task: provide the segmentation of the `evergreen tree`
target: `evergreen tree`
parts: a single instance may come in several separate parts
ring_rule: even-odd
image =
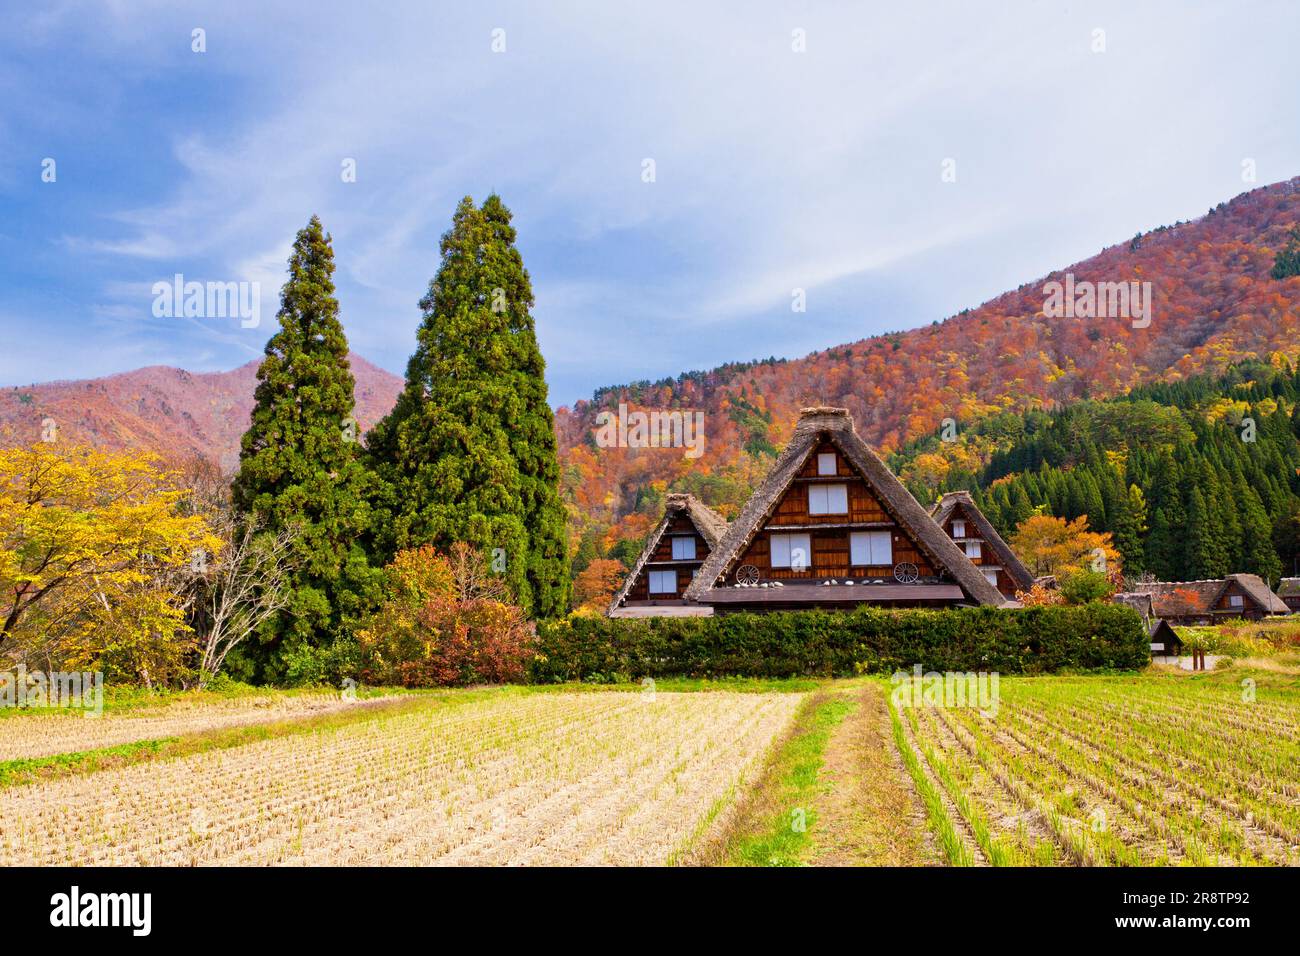
[[[331,240],[315,215],[297,235],[289,261],[289,277],[282,289],[278,331],[269,339],[259,371],[251,422],[241,441],[240,468],[231,491],[236,509],[269,531],[296,529],[295,565],[288,608],[269,625],[258,648],[247,653],[263,678],[282,677],[283,656],[301,645],[320,646],[339,636],[343,622],[363,612],[377,581],[360,542],[370,522],[364,469],[359,462],[353,421],[354,385],[332,280],[334,268]]]
[[[1274,588],[1282,574],[1283,566],[1273,542],[1273,528],[1259,498],[1252,489],[1246,488],[1243,493],[1241,504],[1240,523],[1242,531],[1241,543],[1242,559],[1241,567],[1245,572],[1258,574]]]
[[[420,304],[423,314],[415,351],[408,364],[405,387],[392,412],[370,433],[367,444],[370,460],[383,485],[382,506],[389,516],[379,549],[385,556],[405,547],[427,544],[445,548],[458,541],[469,542],[491,557],[494,570],[503,574],[515,599],[530,613],[547,617],[567,611],[569,581],[564,530],[565,514],[558,497],[558,467],[552,415],[546,401],[544,370],[530,311],[533,301],[530,280],[516,248],[508,210],[493,196],[479,210],[467,196],[456,209],[451,229],[441,238],[441,264]]]
[[[1119,497],[1116,502],[1116,517],[1113,530],[1113,540],[1123,559],[1124,572],[1131,577],[1139,576],[1145,569],[1144,538],[1147,532],[1147,515],[1146,502],[1141,490],[1137,485],[1131,485],[1127,494]]]
[[[1223,552],[1219,534],[1213,523],[1214,517],[1199,487],[1193,487],[1188,498],[1187,509],[1187,522],[1188,570],[1191,578],[1197,580],[1220,578],[1228,573],[1226,557]]]

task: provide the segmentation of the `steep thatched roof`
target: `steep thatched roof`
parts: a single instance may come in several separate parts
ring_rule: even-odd
[[[978,530],[979,536],[994,552],[1001,566],[1013,580],[1018,590],[1027,590],[1033,585],[1034,579],[1032,574],[1001,536],[974,502],[970,492],[962,490],[944,494],[931,513],[934,520],[941,528],[959,505]]]
[[[1300,577],[1292,577],[1290,578],[1282,578],[1276,593],[1280,598],[1293,597],[1300,597]]]
[[[624,583],[611,602],[608,612],[614,612],[626,598],[638,576],[655,551],[673,518],[685,514],[707,543],[711,553],[715,551],[727,531],[728,525],[724,518],[690,494],[672,493],[666,496],[664,515],[648,539],[646,545]]]
[[[685,594],[688,599],[697,600],[721,581],[761,529],[810,454],[824,436],[834,444],[871,487],[887,512],[912,535],[937,568],[946,571],[975,603],[998,606],[1004,603],[1004,598],[942,530],[875,453],[856,435],[849,412],[844,408],[816,407],[803,409],[794,436],[717,547],[711,553]]]

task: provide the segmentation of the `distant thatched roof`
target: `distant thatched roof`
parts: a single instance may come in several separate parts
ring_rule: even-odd
[[[1158,617],[1182,617],[1212,614],[1229,585],[1234,582],[1266,613],[1288,614],[1290,610],[1284,602],[1270,591],[1264,581],[1257,574],[1230,574],[1226,578],[1179,582],[1144,582],[1136,585],[1137,592],[1151,595],[1153,614]]]
[[[684,513],[688,516],[696,529],[705,540],[711,553],[717,548],[729,526],[724,518],[690,494],[672,493],[666,496],[664,516],[648,538],[646,545],[621,588],[614,597],[609,607],[609,613],[619,608],[646,563],[653,554],[673,518]]]
[[[1300,597],[1300,577],[1292,577],[1290,578],[1282,578],[1276,593],[1280,598],[1293,597]]]
[[[935,523],[942,527],[959,504],[978,530],[980,539],[992,549],[1003,568],[1013,580],[1018,590],[1027,590],[1034,584],[1034,577],[974,502],[970,492],[962,490],[944,494],[931,513]]]
[[[717,547],[711,553],[686,592],[687,599],[698,600],[721,581],[761,529],[823,435],[828,438],[867,481],[887,512],[913,536],[919,546],[938,568],[948,573],[971,599],[980,604],[999,606],[1005,599],[945,533],[854,430],[851,416],[844,408],[818,407],[803,409],[794,436]]]

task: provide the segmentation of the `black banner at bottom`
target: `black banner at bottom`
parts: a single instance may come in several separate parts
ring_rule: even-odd
[[[333,943],[356,932],[401,926],[414,931],[458,933],[476,926],[496,941],[514,935],[534,942],[564,926],[572,930],[677,936],[689,924],[692,940],[713,930],[732,941],[752,934],[770,942],[776,935],[813,933],[830,917],[871,931],[910,934],[917,940],[943,933],[1052,931],[1055,939],[1082,940],[1130,936],[1185,939],[1194,934],[1226,942],[1260,930],[1277,934],[1294,923],[1296,881],[1287,871],[1255,869],[773,869],[97,869],[0,870],[0,888],[12,926],[27,940],[45,935],[112,938],[127,945],[193,940],[241,929],[260,942]]]

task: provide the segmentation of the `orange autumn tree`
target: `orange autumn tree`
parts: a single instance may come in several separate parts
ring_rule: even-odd
[[[1121,558],[1111,539],[1111,533],[1089,532],[1086,514],[1072,521],[1045,514],[1035,514],[1021,523],[1009,542],[1011,547],[1036,576],[1053,575],[1060,579],[1081,571],[1095,571],[1110,575],[1121,570]]]
[[[621,561],[610,559],[595,559],[574,580],[574,599],[577,610],[596,613],[605,611],[628,573],[627,569]]]

